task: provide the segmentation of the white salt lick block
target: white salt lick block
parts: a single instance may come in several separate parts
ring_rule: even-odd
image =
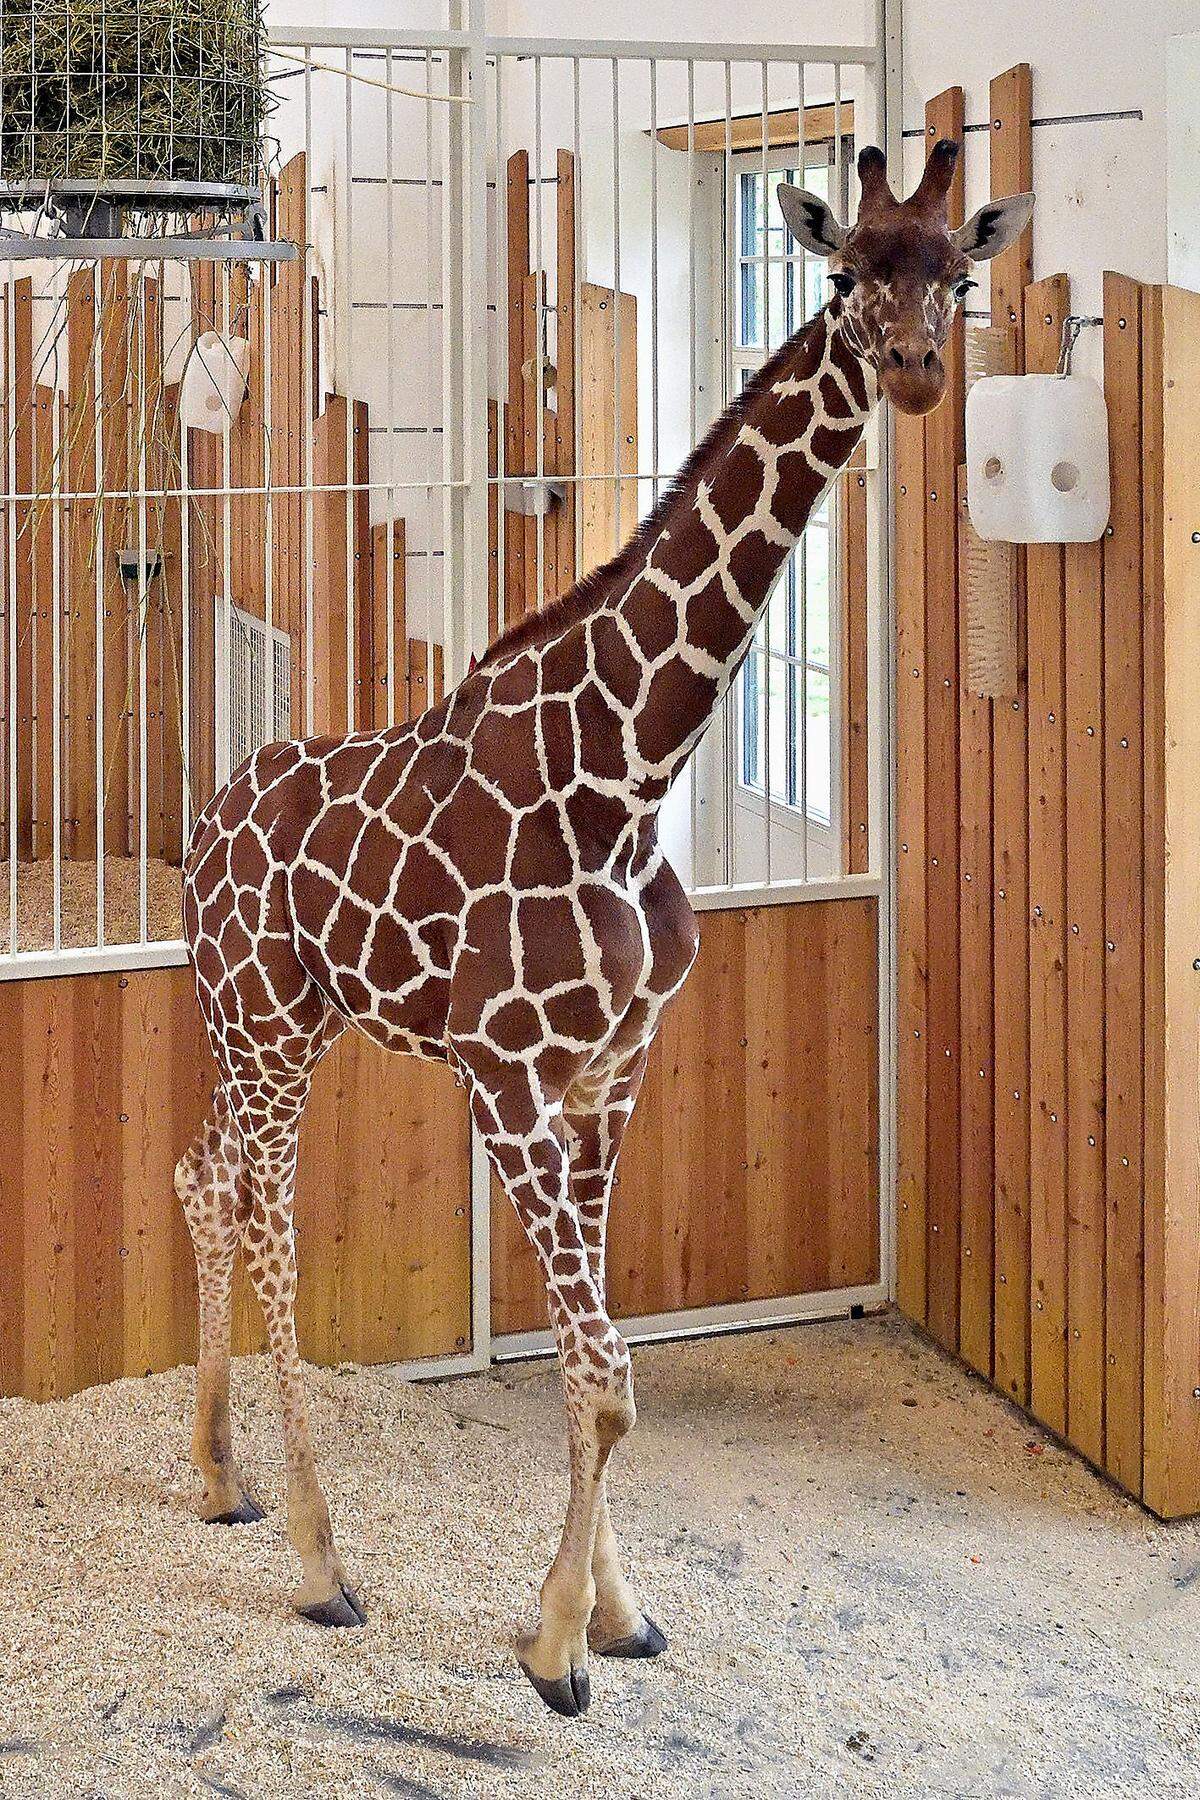
[[[250,363],[250,346],[247,339],[211,330],[198,338],[186,365],[180,388],[180,416],[185,426],[218,434],[235,420],[245,397]]]
[[[1103,535],[1110,509],[1107,412],[1101,387],[1088,377],[1032,374],[982,377],[971,386],[966,403],[966,442],[969,518],[974,531],[985,540],[1018,543],[1092,542]]]

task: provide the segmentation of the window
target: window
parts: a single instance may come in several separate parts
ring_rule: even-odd
[[[834,654],[836,629],[834,515],[827,495],[779,577],[739,680],[738,782],[761,796],[768,776],[771,801],[801,813],[819,826],[832,827],[836,786],[834,721],[837,701]],[[731,171],[732,323],[730,350],[733,388],[741,390],[774,349],[826,303],[825,262],[804,254],[783,221],[775,191],[781,182],[793,182],[829,199],[835,175],[826,153],[809,148],[806,168],[799,170],[796,150],[772,153],[765,175],[760,153],[734,159]]]

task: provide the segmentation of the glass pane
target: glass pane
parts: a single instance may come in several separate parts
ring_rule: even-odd
[[[739,187],[739,209],[740,217],[738,239],[742,256],[754,256],[760,253],[759,235],[760,231],[761,177],[753,172],[746,172],[741,175]]]
[[[832,774],[829,676],[810,670],[807,677],[806,787],[808,814],[828,823],[831,819],[831,778]]]
[[[760,317],[762,298],[762,269],[760,263],[744,262],[739,265],[739,297],[736,341],[739,347],[761,347],[762,331]]]
[[[807,654],[809,661],[828,668],[830,661],[830,609],[829,600],[831,548],[827,523],[815,517],[806,534],[806,581],[807,596],[805,641],[801,643],[798,636],[796,654]]]
[[[751,787],[759,786],[761,754],[761,726],[759,702],[761,687],[761,657],[757,654],[750,654],[743,668],[742,681],[742,783]]]
[[[770,716],[769,725],[771,790],[772,798],[786,804],[789,798],[789,777],[790,763],[795,751],[795,732],[789,728],[789,721],[793,716],[788,705],[788,682],[789,666],[785,659],[772,655],[769,660],[770,674]]]

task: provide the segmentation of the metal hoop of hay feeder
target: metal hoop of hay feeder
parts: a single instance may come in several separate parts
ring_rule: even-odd
[[[296,254],[294,246],[266,244],[266,218],[262,202],[263,130],[272,102],[264,74],[266,34],[259,0],[36,0],[0,0],[0,214],[0,257],[133,256],[146,253],[276,260]],[[182,237],[168,235],[178,218],[203,223]]]

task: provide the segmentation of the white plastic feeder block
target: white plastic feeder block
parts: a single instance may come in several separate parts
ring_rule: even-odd
[[[250,363],[250,346],[247,339],[209,330],[199,337],[184,370],[180,393],[180,415],[184,426],[219,434],[235,420],[245,397]]]
[[[972,384],[966,400],[966,441],[969,519],[975,532],[985,540],[1019,543],[1092,542],[1103,535],[1110,509],[1107,413],[1101,387],[1087,376],[1031,374],[982,377]]]

